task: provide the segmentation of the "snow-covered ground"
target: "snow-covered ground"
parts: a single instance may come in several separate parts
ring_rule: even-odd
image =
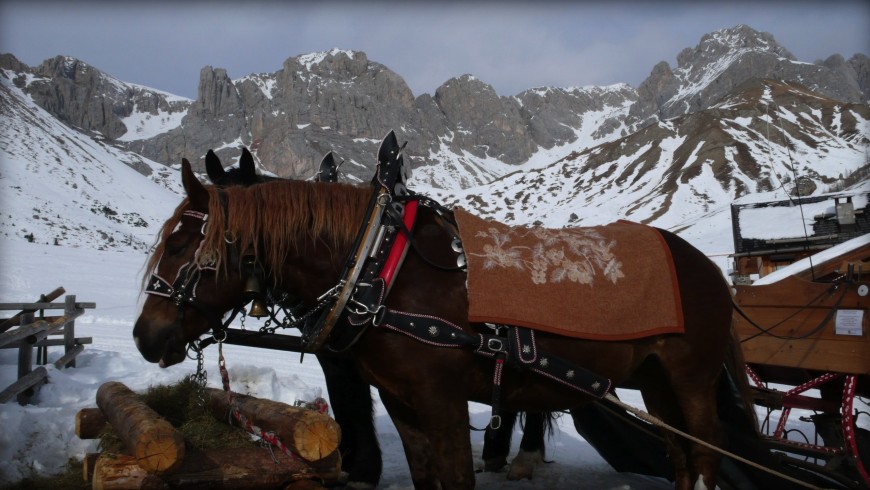
[[[26,243],[20,240],[2,240],[0,246],[0,302],[33,302],[41,295],[61,285],[80,302],[95,302],[97,307],[76,319],[76,335],[93,337],[93,342],[77,357],[77,368],[58,370],[48,364],[49,383],[42,387],[30,406],[21,406],[13,401],[0,406],[0,486],[33,474],[52,474],[62,471],[68,460],[96,450],[95,442],[79,440],[74,433],[74,415],[80,408],[95,406],[96,389],[106,381],[117,379],[138,392],[154,385],[171,383],[195,371],[193,360],[163,370],[141,358],[133,343],[131,332],[139,308],[141,272],[147,256],[140,252],[116,252]],[[615,473],[574,430],[568,415],[560,419],[554,436],[548,440],[547,459],[554,462],[539,467],[532,481],[507,482],[504,474],[477,474],[478,488],[549,489],[644,489],[671,488],[666,482],[637,475]],[[227,345],[225,352],[233,390],[292,404],[296,400],[310,400],[326,392],[322,372],[312,355],[299,362],[299,354]],[[376,424],[384,456],[384,472],[380,488],[401,490],[412,486],[398,434],[383,407],[376,398]],[[17,349],[0,349],[0,387],[4,388],[14,381],[17,373]],[[473,426],[482,427],[488,422],[489,406],[469,404]],[[219,387],[215,347],[206,351],[206,367],[209,371],[209,385]],[[471,432],[476,463],[481,464],[482,432]],[[636,392],[619,392],[622,399],[639,404]],[[49,349],[48,361],[54,361],[62,355],[62,347]],[[514,438],[515,450],[520,438],[519,431]]]

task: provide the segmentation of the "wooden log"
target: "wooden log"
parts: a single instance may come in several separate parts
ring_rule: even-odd
[[[184,489],[259,489],[302,488],[309,489],[323,487],[308,480],[315,479],[328,483],[334,483],[338,481],[339,472],[324,473],[314,470],[302,461],[277,452],[273,454],[263,448],[236,448],[190,452],[180,466],[171,472],[158,475],[150,474],[137,465],[134,457],[126,455],[101,456],[94,470],[93,485],[94,490],[149,489],[177,488]]]
[[[185,446],[182,434],[139,399],[139,397],[121,382],[106,382],[98,389],[96,397],[97,404],[128,449],[135,456],[139,466],[151,473],[163,473],[171,470],[178,466],[184,458]]]
[[[20,404],[26,404],[39,386],[47,379],[48,373],[44,367],[38,366],[37,368],[23,376],[15,382],[0,392],[0,403],[5,403],[18,395],[18,400]]]
[[[94,470],[98,459],[101,455],[101,453],[86,453],[82,461],[82,471],[83,481],[87,482],[93,480]]]
[[[158,475],[150,473],[137,464],[137,457],[119,454],[117,455],[104,453],[100,455],[95,464],[92,481],[92,489],[97,490],[130,490],[134,489],[155,490],[169,488]]]
[[[19,341],[25,341],[30,344],[34,344],[44,339],[52,333],[64,327],[65,324],[73,319],[66,316],[60,316],[50,322],[43,320],[33,320],[25,322],[17,329],[0,334],[0,346],[7,345]],[[80,316],[84,310],[79,310],[74,315],[74,317]]]
[[[75,434],[81,439],[85,440],[98,438],[103,431],[107,426],[108,420],[100,408],[85,408],[78,411],[75,416]]]
[[[235,394],[236,407],[252,424],[266,431],[274,432],[283,443],[294,453],[308,461],[318,461],[335,452],[338,447],[341,432],[339,426],[332,418],[314,411],[277,402],[244,395]],[[220,420],[231,420],[236,423],[235,417],[228,417],[230,409],[227,391],[211,388],[207,388],[211,413]]]
[[[75,367],[75,359],[84,349],[84,345],[78,344],[69,348],[66,353],[54,362],[54,366],[58,369],[61,369],[68,366],[71,367]]]

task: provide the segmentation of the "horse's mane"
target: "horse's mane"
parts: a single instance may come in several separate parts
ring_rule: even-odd
[[[351,246],[363,221],[370,189],[346,184],[283,180],[278,180],[246,187],[238,186],[224,187],[206,186],[209,196],[208,223],[200,251],[200,255],[215,258],[217,270],[226,272],[228,264],[225,255],[228,241],[238,246],[241,255],[252,254],[266,267],[277,273],[280,265],[288,255],[299,250],[300,246],[313,240],[337,250],[344,250]],[[159,232],[160,240],[145,270],[153,271],[163,254],[167,237],[173,232],[190,204],[186,198]]]

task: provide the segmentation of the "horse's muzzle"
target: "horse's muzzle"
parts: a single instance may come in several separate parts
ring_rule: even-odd
[[[134,326],[133,335],[137,348],[141,354],[148,362],[157,363],[164,368],[181,362],[186,358],[186,343],[175,334],[179,330],[170,326],[158,326],[146,319],[140,317]]]

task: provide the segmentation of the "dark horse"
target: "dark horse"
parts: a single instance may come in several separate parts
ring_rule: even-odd
[[[336,421],[341,428],[342,434],[339,447],[342,457],[342,470],[347,476],[347,485],[352,488],[375,488],[379,482],[382,469],[382,456],[373,419],[373,403],[369,383],[362,379],[351,358],[333,355],[315,355],[324,373],[327,391]],[[244,147],[237,167],[226,170],[215,153],[211,149],[206,155],[205,162],[207,174],[212,183],[219,186],[247,186],[279,179],[258,174],[252,154]],[[315,180],[334,183],[337,179],[337,166],[331,151],[322,160]]]
[[[372,193],[366,188],[313,182],[283,181],[220,189],[201,185],[187,165],[182,165],[182,179],[187,196],[163,227],[159,243],[146,268],[157,278],[178,278],[169,284],[183,289],[180,303],[159,295],[149,295],[133,330],[137,345],[144,358],[168,366],[185,360],[186,345],[208,330],[221,315],[242,303],[245,278],[241,265],[243,256],[253,255],[275,285],[314,306],[325,292],[336,290]],[[685,326],[684,334],[664,334],[631,341],[609,342],[573,339],[536,331],[539,349],[610,379],[616,385],[630,382],[641,389],[647,409],[667,422],[710,444],[724,444],[715,401],[724,361],[737,350],[731,327],[731,294],[721,272],[707,257],[676,235],[659,230],[672,256]],[[467,401],[490,403],[496,367],[490,357],[476,355],[469,349],[436,347],[388,328],[372,325],[361,331],[349,351],[362,377],[378,388],[380,396],[400,435],[416,488],[471,488],[474,484]],[[414,253],[409,252],[384,303],[385,314],[402,312],[455,325],[458,337],[482,334],[486,326],[469,323],[466,273],[433,268],[432,264],[454,262],[453,237],[445,228],[444,220],[434,207],[420,205],[413,231]],[[591,396],[527,370],[512,372],[501,381],[501,406],[507,410],[550,411],[570,409],[591,401]],[[714,489],[720,457],[716,452],[667,432],[664,437],[674,470],[676,489]],[[338,323],[337,329],[351,329],[350,323]]]
[[[379,483],[382,467],[382,457],[373,421],[373,404],[369,384],[362,379],[351,358],[332,355],[315,355],[324,373],[327,390],[335,418],[342,430],[340,445],[343,472],[347,474],[348,485],[354,488],[374,487]],[[509,467],[508,480],[531,478],[535,466],[543,461],[545,453],[544,435],[550,427],[551,419],[548,415],[537,412],[527,413],[519,452]],[[236,168],[225,169],[218,156],[211,149],[206,153],[205,162],[207,174],[212,183],[218,186],[247,186],[279,179],[257,173],[253,155],[244,147]],[[485,471],[499,471],[507,465],[513,431],[519,414],[512,412],[502,411],[501,416],[502,424],[496,429],[487,426],[482,456]],[[323,157],[314,180],[322,182],[338,182],[337,166],[332,151]]]

